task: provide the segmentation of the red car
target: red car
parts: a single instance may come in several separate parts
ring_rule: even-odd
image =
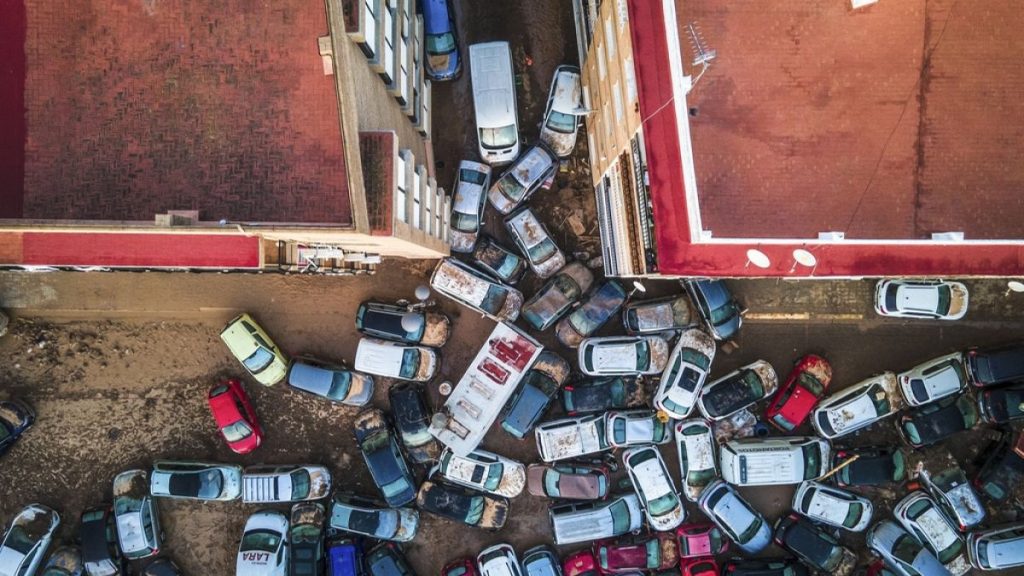
[[[471,558],[465,558],[449,562],[442,570],[441,576],[478,576],[475,561]]]
[[[216,385],[210,390],[208,397],[209,406],[219,430],[231,449],[237,454],[247,454],[262,444],[262,431],[260,427],[254,410],[240,382],[235,379],[231,379],[224,383]]]
[[[589,549],[585,549],[568,556],[563,561],[563,570],[564,576],[595,576],[599,574],[596,559],[593,553]]]
[[[723,537],[721,530],[715,525],[708,523],[701,524],[686,524],[676,529],[679,547],[679,555],[683,558],[690,558],[716,555],[725,552],[729,546],[728,539]]]
[[[598,563],[598,570],[604,574],[627,573],[648,570],[661,570],[677,565],[679,558],[678,545],[674,537],[669,533],[658,532],[612,541],[598,542],[594,544],[594,554]]]
[[[681,576],[720,576],[720,570],[714,557],[699,557],[685,560],[681,563],[680,568]]]
[[[776,392],[766,412],[766,417],[770,423],[783,432],[791,432],[805,421],[814,407],[826,392],[832,379],[832,367],[823,357],[810,354],[797,361],[785,384]]]

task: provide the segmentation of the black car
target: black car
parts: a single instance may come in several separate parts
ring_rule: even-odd
[[[1011,429],[1003,429],[999,438],[991,448],[982,453],[989,454],[983,465],[973,479],[972,484],[994,502],[1002,502],[1009,498],[1013,490],[1024,478],[1024,434],[1018,433]]]
[[[315,502],[302,502],[294,505],[291,511],[289,532],[288,537],[291,549],[289,560],[289,576],[320,576],[324,570],[324,528],[325,510],[323,505]]]
[[[569,363],[553,352],[545,350],[537,358],[522,380],[520,386],[506,405],[508,407],[501,421],[502,428],[510,434],[520,439],[526,436],[545,412],[553,398],[567,379],[570,369]]]
[[[637,408],[646,407],[648,403],[648,395],[643,385],[634,378],[616,377],[611,377],[584,381],[577,384],[567,385],[563,388],[562,395],[563,406],[567,414],[571,416],[580,414],[618,409]]]
[[[366,335],[407,344],[418,344],[427,346],[440,347],[446,343],[450,332],[450,321],[446,315],[438,312],[410,309],[406,306],[373,302],[362,302],[357,310],[355,324],[357,330]],[[403,327],[403,318],[411,314],[417,321],[415,330],[409,331]]]
[[[365,558],[365,565],[369,576],[416,576],[398,545],[392,542],[382,542],[368,552]]]
[[[416,489],[411,475],[383,411],[374,408],[366,410],[357,415],[355,422],[355,435],[357,443],[374,480],[389,506],[398,507],[411,502],[416,496]]]
[[[974,402],[965,394],[958,397],[950,397],[901,414],[898,424],[898,429],[904,441],[916,448],[927,446],[945,439],[957,433],[971,429],[978,422],[979,416]]]
[[[808,520],[795,513],[791,513],[787,516],[781,518],[776,522],[773,538],[776,544],[790,551],[815,570],[840,576],[847,576],[853,568],[856,558],[852,552],[842,547],[834,537],[828,534]]]
[[[119,547],[115,517],[111,506],[101,506],[85,510],[81,516],[79,536],[82,544],[82,559],[84,563],[92,568],[88,574],[101,574],[111,576],[125,574],[126,564]]]
[[[0,401],[0,455],[4,454],[34,422],[36,417],[32,408],[24,402],[19,400]]]
[[[437,441],[428,431],[431,415],[426,405],[421,386],[411,381],[391,386],[388,393],[390,405],[395,419],[397,429],[400,436],[407,455],[413,463],[420,464],[430,463],[437,460],[440,452],[440,447]]]
[[[492,238],[488,236],[482,236],[472,254],[473,262],[476,267],[491,276],[508,285],[515,285],[523,276],[527,269],[527,262],[521,256],[499,244]]]
[[[509,504],[507,499],[428,480],[421,485],[417,497],[417,508],[470,526],[493,530],[497,530],[503,527],[507,518]]]
[[[981,416],[986,422],[995,423],[1004,423],[1024,418],[1024,384],[1016,384],[1010,386],[981,391],[978,395],[978,406]]]
[[[985,387],[1024,380],[1024,342],[985,350],[971,349],[966,352],[966,364],[974,386]]]
[[[810,576],[810,570],[796,559],[789,558],[765,560],[751,560],[735,558],[725,563],[722,572],[722,576]]]
[[[880,485],[904,481],[906,474],[906,456],[902,451],[883,448],[863,448],[854,450],[838,450],[834,453],[832,467],[835,468],[852,459],[856,456],[857,458],[839,470],[834,476],[838,485],[843,487],[873,485]]]
[[[144,569],[141,576],[182,576],[183,572],[177,566],[173,561],[167,558],[158,558]]]
[[[686,289],[713,337],[717,340],[727,340],[736,335],[742,324],[741,308],[723,281],[704,279],[682,281]]]

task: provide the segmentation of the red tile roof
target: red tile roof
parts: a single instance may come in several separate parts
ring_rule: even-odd
[[[19,265],[130,268],[185,268],[218,269],[257,268],[261,267],[260,238],[239,235],[167,233],[71,233],[49,232],[0,233],[0,265]]]

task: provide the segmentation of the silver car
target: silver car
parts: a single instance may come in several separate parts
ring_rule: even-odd
[[[1001,570],[1016,567],[1024,566],[1024,523],[1018,523],[969,534],[967,542],[970,561],[974,567],[983,570]]]
[[[9,523],[0,546],[0,576],[20,576],[34,574],[41,563],[52,540],[54,532],[60,523],[60,517],[57,512],[41,504],[31,504],[18,512]]]
[[[237,465],[228,465],[216,463],[156,461],[150,476],[150,492],[152,496],[214,501],[228,501],[238,499],[241,494],[242,467]]]
[[[962,469],[954,463],[952,466],[933,475],[923,468],[918,473],[918,477],[923,485],[932,496],[949,519],[963,532],[981,523],[986,518],[986,510],[977,493],[968,481]]]
[[[559,157],[568,157],[574,149],[577,137],[580,110],[583,106],[580,71],[577,67],[569,65],[560,65],[555,70],[540,133],[540,140],[545,144]]]
[[[683,481],[683,492],[687,499],[693,502],[697,502],[701,493],[708,485],[719,477],[716,454],[716,443],[710,425],[700,418],[680,421],[675,426],[674,432],[680,470]]]
[[[113,504],[119,543],[123,555],[130,560],[137,560],[155,555],[160,550],[161,536],[158,508],[150,493],[150,487],[145,470],[130,470],[115,476],[113,483]]]
[[[913,491],[894,506],[893,513],[895,519],[924,545],[953,576],[961,576],[969,571],[970,567],[966,554],[964,541],[956,529],[943,514],[932,498],[922,491]]]
[[[716,480],[705,489],[698,500],[699,507],[741,550],[751,555],[758,554],[772,543],[772,531],[766,520],[737,493],[734,488],[722,480]]]
[[[565,265],[566,261],[564,253],[557,246],[546,229],[533,212],[528,208],[522,208],[505,219],[505,225],[520,251],[525,256],[531,268],[538,277],[547,278],[553,275]]]
[[[869,530],[866,537],[868,547],[881,557],[887,568],[901,576],[949,576],[949,572],[945,568],[928,550],[924,548],[916,538],[902,529],[898,524],[888,520],[883,520]]]
[[[897,375],[901,394],[909,406],[918,406],[957,394],[967,386],[968,381],[962,352],[957,352],[929,360]]]
[[[368,375],[323,363],[307,358],[294,359],[288,371],[286,382],[291,388],[342,404],[359,407],[367,404],[372,397],[374,389],[374,379]]]
[[[441,456],[435,469],[445,479],[455,484],[500,496],[511,498],[519,495],[525,486],[526,478],[525,466],[521,463],[482,449],[477,449],[464,456],[458,456],[450,450],[446,450]]]
[[[463,253],[473,252],[483,220],[483,215],[486,202],[486,191],[490,186],[491,167],[485,164],[464,160],[459,165],[455,182],[453,187],[455,191],[451,206],[450,231],[449,237],[452,251]]]
[[[556,167],[555,159],[545,146],[540,144],[531,148],[514,162],[491,187],[488,193],[489,201],[500,214],[508,214],[524,202],[547,180],[554,175]]]
[[[700,329],[694,328],[683,332],[668,358],[666,366],[662,374],[654,400],[655,407],[665,412],[673,419],[682,419],[687,417],[692,411],[709,374],[711,364],[715,356],[716,348],[713,338],[706,332]]]
[[[869,525],[873,511],[873,504],[867,499],[847,491],[814,481],[810,480],[801,483],[797,488],[792,501],[792,506],[795,511],[815,521],[855,532],[863,531]]]
[[[812,412],[810,420],[817,433],[827,439],[834,439],[854,432],[893,415],[902,408],[902,399],[896,390],[897,386],[896,376],[891,372],[886,372],[880,375],[870,378],[821,400]]]
[[[534,329],[544,331],[564,316],[582,297],[589,289],[593,283],[593,273],[582,264],[578,262],[572,262],[565,266],[553,277],[522,307],[521,315]]]
[[[334,495],[330,509],[329,524],[331,528],[362,535],[377,539],[404,542],[412,541],[417,531],[419,519],[418,511],[409,507],[391,508],[379,502],[349,493],[338,492]]]

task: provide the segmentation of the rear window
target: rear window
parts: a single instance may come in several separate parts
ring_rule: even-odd
[[[622,534],[629,531],[631,522],[630,514],[628,506],[625,501],[621,499],[609,507],[608,510],[612,518],[613,530],[616,534]]]

